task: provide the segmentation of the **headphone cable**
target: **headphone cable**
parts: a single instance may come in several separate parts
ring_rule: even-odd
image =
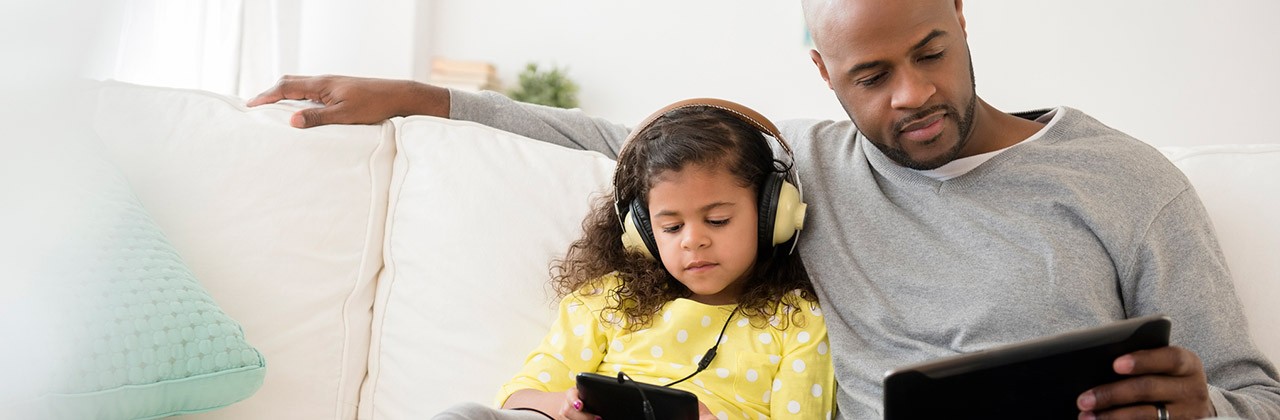
[[[617,378],[620,384],[625,383],[629,381],[638,391],[642,400],[642,407],[646,420],[655,420],[653,408],[650,402],[645,394],[643,389],[638,383],[623,372],[619,372]]]
[[[715,343],[704,355],[698,363],[697,369],[692,373],[685,377],[665,385],[665,387],[669,387],[689,379],[706,369],[709,365],[716,355],[718,346],[730,321],[739,309],[739,307],[735,306],[724,323]]]

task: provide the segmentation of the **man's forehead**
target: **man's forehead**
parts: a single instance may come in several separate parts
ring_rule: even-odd
[[[817,39],[828,47],[839,46],[843,49],[851,45],[864,45],[889,46],[885,44],[912,43],[936,29],[949,30],[955,21],[955,0],[805,0],[806,14]],[[823,51],[820,44],[820,53],[834,53],[838,51]]]

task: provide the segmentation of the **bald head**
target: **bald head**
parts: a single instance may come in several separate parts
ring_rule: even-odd
[[[859,26],[858,21],[876,21],[892,8],[935,8],[939,10],[959,11],[960,7],[960,0],[801,0],[806,25],[818,51],[823,53],[823,40],[828,39],[831,32],[848,30],[851,25]]]
[[[822,32],[819,27],[824,24],[822,17],[830,15],[828,11],[832,4],[840,0],[801,0],[805,20],[807,28],[816,45],[820,33]]]

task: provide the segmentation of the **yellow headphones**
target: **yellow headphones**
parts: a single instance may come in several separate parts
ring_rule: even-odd
[[[766,178],[759,199],[758,218],[759,244],[761,251],[792,241],[788,254],[795,251],[795,239],[803,226],[807,205],[803,202],[798,174],[794,170],[794,154],[773,123],[754,110],[733,102],[714,98],[695,98],[677,102],[662,108],[645,119],[630,134],[624,142],[614,174],[615,200],[623,200],[619,193],[618,177],[623,168],[624,156],[632,149],[631,144],[658,119],[675,110],[692,107],[710,107],[726,111],[777,141],[788,157],[787,169],[782,173],[775,173]],[[624,248],[632,252],[637,252],[655,261],[659,254],[646,204],[631,198],[628,203],[614,202],[615,211],[624,230],[621,238]],[[788,175],[796,184],[787,181]]]

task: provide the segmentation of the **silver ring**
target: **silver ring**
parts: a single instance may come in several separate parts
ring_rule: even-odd
[[[1153,405],[1157,411],[1157,420],[1169,420],[1169,416],[1168,412],[1164,403],[1154,403]]]

